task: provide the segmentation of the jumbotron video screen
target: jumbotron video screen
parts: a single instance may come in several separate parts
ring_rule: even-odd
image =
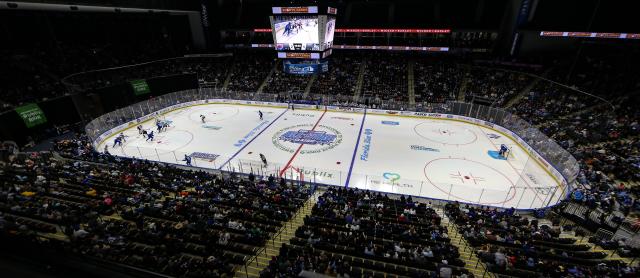
[[[274,16],[275,39],[276,49],[279,50],[291,50],[314,51],[321,51],[318,24],[319,19],[317,15],[310,15],[308,16],[300,15],[294,16]]]
[[[333,41],[336,24],[336,19],[337,9],[328,6],[326,14],[319,13],[318,6],[309,6],[307,7],[272,7],[273,14],[270,18],[275,48],[277,51],[294,52],[324,52],[331,49],[333,45]]]
[[[336,20],[334,17],[327,17],[327,21],[325,27],[325,32],[323,50],[325,49],[329,49],[333,47],[333,42],[335,30],[335,26]]]

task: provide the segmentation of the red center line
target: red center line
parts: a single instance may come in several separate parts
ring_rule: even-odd
[[[304,145],[302,142],[293,155],[289,160],[285,166],[286,167],[282,168],[279,174],[279,176],[282,176],[290,166],[293,161],[300,151],[301,149]],[[325,109],[321,116],[317,121],[311,130],[307,131],[307,133],[312,132],[315,130],[319,123],[327,112],[326,107]]]

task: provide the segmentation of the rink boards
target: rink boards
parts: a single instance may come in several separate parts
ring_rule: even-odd
[[[485,121],[457,115],[403,111],[368,109],[327,106],[325,110],[312,105],[296,104],[296,112],[287,111],[287,104],[281,103],[219,99],[214,99],[177,104],[119,126],[99,136],[94,142],[100,152],[113,135],[123,132],[134,132],[137,125],[153,126],[152,119],[162,115],[177,122],[177,128],[188,128],[180,133],[168,130],[167,141],[187,142],[191,144],[168,145],[166,150],[157,149],[149,152],[149,146],[139,142],[128,143],[119,154],[115,148],[111,154],[181,164],[180,157],[196,152],[212,153],[219,157],[213,161],[198,160],[195,166],[246,173],[272,174],[324,184],[359,188],[417,196],[435,199],[450,200],[501,207],[534,208],[552,205],[562,200],[569,191],[565,181],[561,174],[516,134],[504,128]],[[229,105],[239,107],[239,117],[219,122],[237,121],[227,127],[222,127],[227,133],[218,132],[215,136],[202,133],[200,128],[178,123],[185,116],[175,115],[183,110],[212,109],[223,115]],[[509,161],[495,161],[483,154],[504,143],[513,147],[515,159]],[[297,134],[302,137],[314,133],[317,138],[330,138],[339,143],[321,145],[305,144],[290,138]],[[265,122],[252,127],[255,109],[270,109]],[[270,162],[268,167],[259,166],[256,152],[264,152]],[[213,147],[197,140],[208,136],[225,145]],[[230,130],[246,124],[245,130]],[[137,150],[129,150],[137,144]]]

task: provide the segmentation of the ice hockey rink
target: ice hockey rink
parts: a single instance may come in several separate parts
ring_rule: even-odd
[[[511,138],[491,128],[467,122],[448,119],[331,111],[324,109],[294,109],[250,105],[217,103],[191,106],[168,112],[158,119],[171,123],[166,131],[158,133],[154,118],[142,123],[144,130],[154,130],[155,139],[149,142],[139,135],[135,124],[122,131],[126,139],[121,146],[113,146],[116,132],[99,144],[98,150],[103,151],[106,147],[112,155],[141,158],[185,165],[185,155],[190,155],[192,166],[267,176],[271,175],[323,184],[403,194],[441,200],[456,200],[460,202],[523,209],[539,208],[555,204],[564,198],[565,186],[535,159]],[[508,159],[495,155],[502,143],[510,147]],[[260,153],[268,159],[266,167],[260,160]],[[263,120],[259,119],[258,111],[263,112]],[[205,115],[205,122],[201,122],[201,115]]]

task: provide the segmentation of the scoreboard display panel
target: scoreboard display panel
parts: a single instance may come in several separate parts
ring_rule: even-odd
[[[336,21],[335,17],[327,17],[327,18],[324,30],[325,34],[324,35],[324,39],[323,50],[325,49],[329,49],[333,47],[333,42],[335,31],[335,25]]]
[[[275,14],[318,14],[318,6],[298,6],[294,7],[272,7],[272,13]]]
[[[321,51],[318,24],[319,16],[306,16],[274,16],[274,27],[276,51],[277,50]]]
[[[333,46],[333,42],[336,25],[336,19],[335,15],[338,11],[334,8],[320,9],[316,6],[310,6],[306,7],[272,7],[273,14],[270,18],[275,50],[282,52],[320,52],[317,56],[321,57],[331,53],[329,51]],[[325,14],[318,13],[320,10],[328,12]]]

